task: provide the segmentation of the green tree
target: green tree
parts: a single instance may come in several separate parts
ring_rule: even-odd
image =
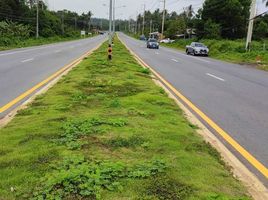
[[[204,27],[204,34],[205,38],[212,39],[219,39],[220,37],[220,26],[221,25],[217,24],[210,19],[209,20],[205,22]]]
[[[174,35],[181,34],[185,34],[186,30],[186,22],[184,18],[182,17],[180,17],[176,20],[170,20],[168,24],[167,25],[166,36],[169,37],[173,38],[176,36]]]
[[[258,39],[262,39],[266,37],[268,33],[268,24],[262,20],[262,21],[259,22],[261,23],[256,24],[256,27],[254,31],[254,38]]]
[[[251,0],[205,0],[202,12],[201,17],[204,22],[204,23],[210,19],[211,20],[215,23],[220,25],[221,29],[221,36],[225,38],[240,38],[245,36],[246,32],[246,25],[248,21],[249,13],[251,2]]]

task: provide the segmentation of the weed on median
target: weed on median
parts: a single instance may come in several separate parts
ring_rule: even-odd
[[[106,44],[82,62],[45,94],[39,97],[26,109],[22,111],[5,127],[0,130],[0,199],[11,200],[36,199],[40,200],[61,199],[103,199],[107,200],[122,199],[148,199],[193,200],[220,199],[229,200],[250,199],[244,187],[233,176],[221,160],[220,155],[196,133],[196,127],[187,121],[174,101],[168,98],[164,90],[155,85],[151,79],[150,72],[139,65],[119,41],[115,38],[115,45],[113,49],[113,59],[110,63],[107,59]]]

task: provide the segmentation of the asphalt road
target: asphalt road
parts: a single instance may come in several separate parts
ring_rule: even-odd
[[[106,39],[104,35],[91,38],[67,42],[64,42],[46,45],[34,47],[17,49],[13,50],[3,51],[0,52],[0,108],[2,107],[17,97],[37,84],[44,80],[67,64],[71,62],[84,54],[98,45]],[[10,109],[0,114],[0,118],[6,115],[11,109]]]
[[[268,166],[268,73],[264,71],[258,70],[251,67],[228,63],[205,57],[198,57],[186,55],[185,53],[173,49],[162,47],[158,50],[146,49],[145,42],[134,39],[120,33],[119,36],[127,45],[132,50],[142,59],[161,75],[185,96],[189,99],[207,115],[222,128],[226,131],[241,145],[247,150],[259,161],[267,168]],[[268,180],[247,162],[243,158],[238,156],[263,182],[268,187]],[[239,154],[232,149],[234,153]]]

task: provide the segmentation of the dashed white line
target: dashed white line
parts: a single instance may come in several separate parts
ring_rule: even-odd
[[[170,59],[175,62],[179,62],[179,61],[175,59]]]
[[[208,73],[205,74],[216,79],[224,82],[226,80],[215,75]]]
[[[58,53],[62,51],[63,50],[57,50],[53,52]]]
[[[160,53],[159,52],[155,52],[155,54],[159,55]]]
[[[34,60],[34,58],[29,58],[31,59],[27,59],[20,62],[24,63],[29,62]]]

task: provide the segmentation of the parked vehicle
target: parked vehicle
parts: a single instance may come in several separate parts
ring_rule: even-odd
[[[160,40],[160,43],[166,43],[164,44],[172,43],[176,40],[172,40],[169,38],[167,38],[165,39]]]
[[[196,55],[203,55],[208,56],[209,52],[209,51],[208,47],[201,43],[196,42],[192,42],[191,45],[187,45],[186,48],[186,52],[189,56],[189,54]]]
[[[147,40],[145,36],[146,35],[141,35],[140,38],[140,40],[145,41]]]
[[[151,48],[150,49],[152,48],[155,49],[159,49],[159,44],[157,40],[152,38],[150,38],[149,40],[148,38],[147,44],[147,48]]]

